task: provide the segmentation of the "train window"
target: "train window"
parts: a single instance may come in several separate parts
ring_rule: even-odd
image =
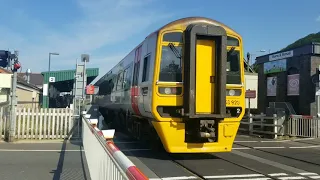
[[[180,32],[172,32],[164,34],[163,39],[163,41],[172,42],[181,42],[182,44],[183,40],[183,34]]]
[[[227,46],[239,46],[239,44],[240,44],[238,39],[228,36],[227,39]]]
[[[118,74],[117,82],[117,86],[116,90],[121,90],[122,88],[123,76],[123,72],[122,72]]]
[[[148,56],[144,58],[143,71],[142,82],[148,81],[150,69],[150,60],[149,62],[150,58],[150,53]]]
[[[159,81],[174,82],[182,82],[182,66],[181,59],[178,57],[176,55],[171,49],[170,47],[166,46],[162,46],[161,62],[160,66],[160,70]],[[182,47],[180,46],[175,46],[175,47],[180,54],[182,54]]]
[[[126,90],[130,89],[131,83],[132,68],[131,64],[125,71],[124,78],[123,86],[124,90]]]
[[[237,50],[231,51],[233,50],[229,50],[227,57],[227,70],[226,68],[227,74],[227,84],[241,84],[241,79],[240,62],[240,52]]]

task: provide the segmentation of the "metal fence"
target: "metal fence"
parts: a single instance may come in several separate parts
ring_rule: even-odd
[[[250,135],[259,134],[265,134],[272,135],[275,140],[279,135],[283,136],[284,134],[284,127],[283,123],[285,119],[284,115],[283,117],[278,117],[275,113],[271,118],[269,115],[269,117],[264,114],[256,115],[251,114],[248,116],[244,117],[240,123],[241,123],[239,130],[240,131],[248,132]]]
[[[128,158],[114,145],[112,141],[106,140],[107,136],[107,130],[101,131],[96,127],[98,123],[98,119],[88,119],[91,115],[84,113],[82,120],[82,140],[88,165],[91,178],[97,180],[144,180],[148,179],[144,174],[140,172]]]
[[[288,118],[288,122],[287,129],[288,135],[298,137],[303,137],[320,138],[320,118],[315,117],[311,116],[293,115],[292,115]]]

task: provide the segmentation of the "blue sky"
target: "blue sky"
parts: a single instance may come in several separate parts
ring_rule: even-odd
[[[303,1],[299,0],[271,0],[267,1],[259,0],[254,1],[236,0],[199,0],[195,1],[187,0],[67,0],[0,0],[1,4],[0,19],[0,30],[1,36],[0,49],[19,50],[23,71],[29,68],[34,72],[48,71],[48,52],[57,52],[61,55],[52,57],[51,70],[70,69],[75,67],[76,60],[83,53],[88,53],[92,57],[88,67],[99,67],[101,75],[105,73],[151,32],[163,25],[173,20],[189,16],[202,16],[214,19],[222,22],[234,29],[243,36],[245,52],[250,52],[257,55],[264,55],[259,50],[263,49],[272,52],[277,51],[296,40],[308,34],[320,31],[320,0],[314,0]]]

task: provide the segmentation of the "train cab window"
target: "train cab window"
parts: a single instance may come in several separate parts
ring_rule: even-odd
[[[172,82],[182,82],[182,66],[181,57],[180,57],[168,46],[162,46],[161,62],[160,66],[160,70],[159,81]],[[182,47],[180,46],[174,46],[181,56],[182,52]]]
[[[227,46],[239,46],[240,42],[239,44],[239,40],[233,37],[228,36],[227,39]]]
[[[230,49],[227,54],[227,63],[226,67],[227,75],[227,84],[241,84],[241,79],[240,62],[240,53],[238,50]]]
[[[149,69],[150,65],[150,54],[144,58],[143,67],[143,68],[142,82],[148,81],[149,80],[149,76],[150,68]]]
[[[163,41],[170,42],[178,42],[182,43],[183,41],[183,34],[180,32],[172,32],[164,34],[163,39]]]

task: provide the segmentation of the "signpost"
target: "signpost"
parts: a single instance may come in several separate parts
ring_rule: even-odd
[[[252,90],[248,89],[249,90],[246,90],[245,94],[245,98],[248,98],[248,117],[250,117],[250,100],[251,98],[255,99],[256,97],[256,90]]]

